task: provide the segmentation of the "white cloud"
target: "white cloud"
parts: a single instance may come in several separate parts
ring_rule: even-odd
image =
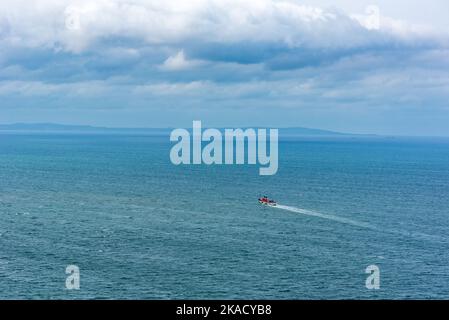
[[[365,31],[373,30],[371,22],[372,14],[368,12],[366,16],[360,15],[354,19],[341,11],[301,5],[293,2],[269,0],[236,1],[200,0],[189,1],[179,0],[166,1],[148,0],[102,0],[96,1],[42,0],[35,2],[18,0],[13,2],[1,1],[0,6],[0,41],[7,45],[59,48],[73,52],[80,52],[94,48],[97,41],[117,37],[136,39],[152,45],[170,45],[192,41],[220,43],[257,42],[282,44],[291,47],[336,47],[361,46],[378,39]],[[406,27],[402,22],[383,17],[380,29],[393,35],[397,32],[411,34],[416,33],[416,28]]]
[[[199,66],[205,64],[205,62],[200,60],[187,60],[186,58],[183,50],[182,50],[173,55],[168,57],[161,66],[160,68],[163,70],[170,71],[175,71],[184,70]]]

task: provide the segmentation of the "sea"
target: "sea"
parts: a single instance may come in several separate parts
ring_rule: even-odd
[[[169,155],[172,146],[168,136],[136,134],[11,133],[0,133],[0,299],[410,299],[449,299],[449,138],[429,138],[366,136],[306,136],[288,137],[279,141],[279,171],[273,176],[259,176],[259,165],[172,165]],[[68,286],[68,265],[79,269],[79,289]],[[275,208],[260,205],[257,200],[264,194],[278,202]],[[373,275],[378,280],[377,287],[372,286]]]

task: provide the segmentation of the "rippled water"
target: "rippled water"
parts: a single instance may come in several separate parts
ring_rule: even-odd
[[[24,135],[2,134],[0,140],[0,298],[145,298],[296,298],[449,298],[449,141],[430,139],[343,138],[339,139],[298,138],[280,142],[278,175],[260,177],[256,166],[173,166],[169,160],[169,143],[166,137],[112,135]],[[65,267],[75,263],[81,271],[81,288],[77,291],[65,290]],[[365,268],[373,263],[381,269],[381,290],[365,289]],[[279,200],[280,208],[261,207],[256,201],[262,193]]]

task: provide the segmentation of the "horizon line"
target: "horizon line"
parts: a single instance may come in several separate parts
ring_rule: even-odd
[[[28,126],[40,126],[49,125],[65,127],[83,127],[95,129],[120,130],[146,130],[169,129],[176,129],[181,127],[170,126],[160,127],[136,127],[118,126],[116,127],[112,126],[108,126],[85,124],[68,124],[53,122],[15,122],[11,123],[0,123],[0,130],[2,129],[1,126],[17,126],[21,125]],[[236,129],[240,128],[244,129],[253,128],[280,129],[302,129],[306,130],[326,132],[339,135],[380,135],[375,133],[365,133],[343,132],[330,129],[314,128],[310,127],[298,126],[278,126],[274,127],[262,126],[255,126],[248,125],[244,126],[207,126],[202,128],[206,129],[211,128],[224,129],[231,128]],[[188,127],[184,126],[184,128],[192,129],[192,127]]]

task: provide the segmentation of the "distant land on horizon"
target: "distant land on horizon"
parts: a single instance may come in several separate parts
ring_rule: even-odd
[[[34,132],[57,133],[109,133],[148,134],[167,134],[175,128],[165,127],[167,128],[127,128],[105,127],[85,125],[67,125],[52,123],[15,123],[13,124],[0,124],[0,131],[30,133]],[[376,136],[373,134],[364,134],[344,133],[327,130],[309,128],[299,127],[286,127],[284,128],[278,128],[280,135],[287,136],[301,135],[314,136]],[[239,127],[244,129],[249,127]],[[202,128],[207,130],[207,127]],[[253,127],[256,129],[259,127]]]

